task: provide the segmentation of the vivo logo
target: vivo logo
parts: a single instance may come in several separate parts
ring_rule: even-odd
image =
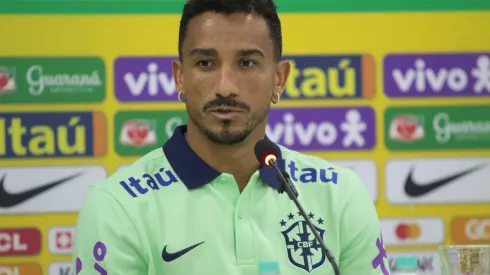
[[[384,61],[384,89],[386,94],[390,97],[443,97],[466,96],[490,96],[490,54],[486,53],[467,53],[463,54],[398,54],[388,55]]]
[[[139,96],[145,91],[151,96],[155,96],[162,92],[169,96],[175,94],[176,90],[173,76],[168,74],[164,72],[159,71],[159,64],[152,62],[147,67],[147,72],[142,72],[136,75],[130,72],[124,74],[124,81],[128,88],[130,92],[133,96]]]
[[[375,142],[374,137],[375,130],[374,121],[374,112],[371,108],[365,107],[357,108],[321,108],[275,109],[271,110],[266,128],[266,135],[273,141],[294,150],[313,150],[334,149],[344,150],[353,149],[363,149],[372,148]]]
[[[114,68],[114,85],[116,98],[120,101],[173,101],[177,100],[177,93],[172,71],[172,57],[120,57],[115,61]]]

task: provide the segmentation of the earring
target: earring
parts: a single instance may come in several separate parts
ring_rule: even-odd
[[[184,94],[181,90],[178,94],[178,100],[181,102],[185,102],[185,99]]]
[[[272,99],[272,103],[277,104],[280,100],[280,96],[279,94],[275,94],[275,98],[273,94]]]

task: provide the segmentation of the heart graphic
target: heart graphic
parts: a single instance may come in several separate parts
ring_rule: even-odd
[[[134,124],[132,128],[128,130],[128,135],[131,139],[134,145],[139,146],[141,146],[144,142],[148,135],[149,131],[149,129],[147,125],[141,124]]]
[[[138,138],[144,139],[148,136],[149,130],[147,126],[145,125],[141,125],[143,126],[138,127],[137,131],[136,135],[137,133]]]
[[[415,122],[408,122],[407,121],[400,123],[397,127],[397,131],[404,140],[411,140],[413,137],[415,133],[417,126]]]
[[[4,74],[0,74],[0,90],[4,90],[3,89],[8,83],[9,78],[8,75],[3,73]]]

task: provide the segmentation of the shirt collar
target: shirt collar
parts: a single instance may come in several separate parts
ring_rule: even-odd
[[[168,161],[177,175],[188,189],[193,189],[198,188],[212,181],[222,174],[220,172],[215,170],[202,160],[189,146],[185,138],[185,134],[187,130],[187,125],[181,125],[175,129],[174,133],[170,138],[163,146],[163,150]],[[276,190],[278,185],[278,180],[274,170],[270,166],[262,165],[259,171],[260,176],[264,182]],[[283,166],[284,164],[280,150],[277,163]]]

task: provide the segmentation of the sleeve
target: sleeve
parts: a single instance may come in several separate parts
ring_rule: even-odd
[[[381,234],[379,220],[377,212],[371,197],[361,179],[353,172],[349,170],[350,175],[349,187],[350,189],[348,193],[353,195],[349,196],[341,217],[340,226],[341,253],[339,257],[339,270],[342,275],[389,275],[390,273],[387,255]]]
[[[134,225],[122,205],[108,192],[95,185],[90,187],[81,209],[79,213],[77,222],[73,255],[74,274],[79,275],[109,275],[114,274],[137,275],[148,274],[144,250]]]

